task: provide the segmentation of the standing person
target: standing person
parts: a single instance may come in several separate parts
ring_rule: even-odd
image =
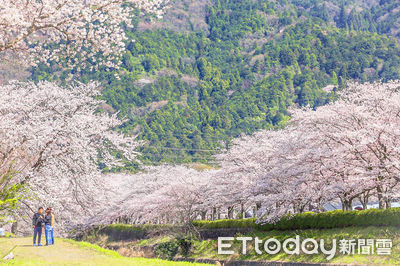
[[[38,212],[34,214],[32,221],[32,227],[34,230],[33,245],[36,246],[36,237],[38,237],[38,246],[42,246],[41,243],[42,228],[44,227],[44,218],[43,211],[44,211],[43,207],[38,208]]]
[[[53,208],[49,207],[49,212],[51,216],[51,226],[52,228],[51,233],[52,243],[54,246],[55,241],[54,243],[54,226],[55,220],[53,212],[52,214],[52,209]]]
[[[52,210],[50,207],[46,209],[46,214],[44,218],[45,225],[45,229],[46,245],[53,245],[54,243],[54,235],[53,231],[54,221],[54,215],[52,214]]]

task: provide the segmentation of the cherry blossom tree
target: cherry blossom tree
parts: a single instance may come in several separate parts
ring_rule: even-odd
[[[0,0],[0,54],[11,53],[22,57],[28,65],[33,65],[40,61],[45,62],[51,60],[72,66],[78,64],[85,68],[86,58],[94,60],[96,53],[102,53],[99,64],[111,67],[117,67],[118,57],[123,51],[125,47],[124,41],[126,38],[121,24],[132,27],[131,20],[134,8],[136,8],[161,16],[168,1],[164,0],[41,0],[37,1],[17,0]],[[81,59],[79,62],[75,61],[77,56]]]
[[[86,85],[77,83],[65,88],[60,87],[48,82],[42,82],[38,84],[13,82],[8,85],[0,86],[0,180],[12,170],[14,174],[12,178],[2,185],[2,189],[9,183],[27,184],[31,188],[32,197],[24,202],[25,206],[23,210],[34,211],[39,202],[48,206],[53,206],[57,211],[58,221],[62,225],[81,222],[84,217],[88,217],[94,213],[97,195],[103,193],[104,189],[99,179],[101,172],[99,168],[99,162],[110,168],[124,166],[124,161],[136,161],[135,149],[140,143],[135,140],[135,136],[124,136],[113,130],[124,122],[117,119],[116,115],[110,116],[97,110],[101,101],[96,99],[99,93],[98,85],[94,83]],[[77,211],[84,214],[76,215]]]
[[[268,155],[271,151],[273,143],[269,138],[264,136],[265,131],[261,131],[249,136],[245,135],[233,140],[231,146],[227,151],[216,156],[216,158],[220,163],[220,169],[217,174],[217,178],[213,179],[213,194],[214,208],[218,208],[221,213],[226,213],[226,218],[234,219],[234,211],[237,211],[243,218],[247,210],[255,205],[259,208],[259,204],[253,191],[254,183],[257,179],[257,175],[261,173],[268,162]],[[267,134],[273,135],[275,131],[267,131]]]
[[[318,129],[320,133],[338,146],[344,147],[347,151],[349,165],[346,170],[358,171],[360,177],[358,184],[368,190],[372,187],[376,189],[376,194],[382,208],[390,204],[391,198],[395,193],[394,189],[399,181],[399,150],[398,146],[400,141],[399,128],[400,121],[399,117],[400,111],[400,81],[395,81],[383,84],[377,83],[360,85],[355,83],[350,85],[347,89],[340,94],[341,98],[333,104],[318,109],[311,119],[310,114],[302,119],[304,127],[308,125]],[[299,111],[297,117],[307,115],[303,112]]]
[[[253,208],[253,212],[258,211],[259,215],[271,221],[278,219],[284,214],[295,211],[299,212],[310,208],[312,202],[319,202],[319,205],[323,204],[321,194],[325,189],[317,182],[311,183],[309,178],[311,166],[313,165],[311,161],[304,161],[309,146],[308,142],[300,141],[300,132],[294,127],[289,126],[283,130],[264,130],[257,132],[250,136],[244,136],[234,141],[227,153],[218,156],[221,161],[222,178],[217,179],[215,189],[220,204],[227,206],[229,211],[235,204],[240,206],[239,210],[243,213],[243,209]],[[318,185],[322,187],[316,194],[310,194],[307,189]],[[228,219],[233,216],[228,212]]]
[[[263,210],[259,214],[262,221],[275,221],[285,214],[301,212],[311,208],[306,206],[320,206],[326,203],[337,199],[341,201],[344,210],[352,209],[352,204],[355,199],[361,199],[365,207],[369,197],[376,196],[380,203],[380,207],[390,207],[391,199],[398,196],[399,166],[400,159],[398,146],[399,142],[400,82],[362,84],[353,83],[346,89],[339,93],[339,100],[319,108],[315,111],[310,109],[299,109],[293,110],[292,120],[287,128],[279,131],[283,139],[273,142],[280,143],[271,155],[274,159],[271,167],[265,167],[266,171],[257,182],[256,192],[264,196]],[[270,138],[269,133],[265,132],[264,138]]]
[[[214,176],[215,170],[210,170],[198,171],[192,168],[185,166],[180,166],[162,165],[164,166],[151,167],[145,168],[143,172],[136,174],[113,174],[107,175],[105,182],[109,192],[109,197],[104,198],[106,207],[88,222],[88,224],[110,223],[116,221],[123,221],[129,223],[172,223],[191,224],[192,221],[201,217],[201,213],[208,208],[207,200],[210,196],[211,190],[211,180]],[[110,197],[114,200],[109,201]]]

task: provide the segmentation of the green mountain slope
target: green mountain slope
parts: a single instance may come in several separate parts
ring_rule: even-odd
[[[135,18],[136,30],[128,32],[127,53],[121,56],[123,64],[119,70],[102,69],[95,71],[80,69],[58,72],[59,67],[51,63],[49,67],[43,65],[31,70],[33,80],[50,79],[66,83],[71,73],[82,81],[99,80],[104,85],[103,96],[109,105],[103,108],[110,112],[118,111],[129,120],[121,130],[138,133],[140,138],[149,141],[141,150],[143,161],[153,164],[164,162],[180,163],[199,162],[211,163],[214,153],[230,144],[230,139],[244,133],[248,134],[260,129],[284,125],[288,118],[287,108],[292,105],[317,107],[335,98],[335,91],[345,84],[346,80],[355,79],[362,82],[380,79],[385,80],[400,78],[400,47],[396,38],[397,20],[393,16],[399,3],[393,1],[365,1],[322,1],[316,0],[304,1],[226,0],[194,1],[178,0],[161,21],[148,17]]]

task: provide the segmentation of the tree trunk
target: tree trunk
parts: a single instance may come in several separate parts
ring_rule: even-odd
[[[254,213],[254,217],[257,217],[257,213],[261,208],[261,202],[257,202],[256,205],[256,212]]]
[[[206,218],[207,211],[202,211],[201,214],[201,220],[205,220]]]
[[[213,207],[212,210],[212,220],[215,220],[216,218],[216,211],[217,211],[215,207]]]
[[[377,195],[379,204],[379,209],[384,209],[386,204],[385,203],[383,196],[382,189],[379,185],[377,188],[377,193],[378,191]]]
[[[240,212],[242,217],[240,218],[244,219],[245,217],[245,212],[244,205],[245,204],[241,203],[241,207]]]
[[[342,202],[342,210],[345,211],[352,210],[352,200],[341,200]]]
[[[229,207],[228,208],[228,219],[233,219],[233,207],[231,206]]]
[[[11,232],[12,234],[17,235],[17,232],[18,222],[13,222],[11,228]]]
[[[385,204],[386,206],[385,205],[386,209],[392,208],[391,207],[391,199],[387,199],[386,201],[385,199]]]
[[[364,210],[366,210],[368,207],[369,196],[367,195],[366,195],[363,197],[361,196],[358,198],[360,202],[361,203]]]

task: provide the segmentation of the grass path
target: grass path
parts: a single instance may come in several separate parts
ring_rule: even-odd
[[[56,239],[56,243],[54,246],[32,247],[32,238],[0,238],[0,255],[2,259],[11,249],[14,255],[14,259],[8,261],[8,265],[158,265],[198,265],[198,264],[182,262],[173,262],[155,259],[135,258],[126,258],[113,251],[104,249],[86,242],[78,242],[66,239]]]

